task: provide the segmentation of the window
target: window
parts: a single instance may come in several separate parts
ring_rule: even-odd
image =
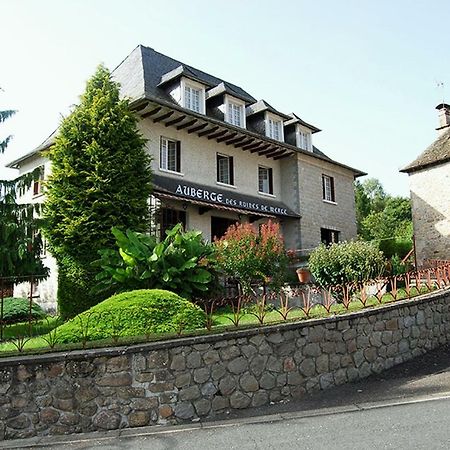
[[[186,225],[186,212],[167,208],[161,208],[160,214],[160,239],[162,240],[166,238],[166,231],[172,228],[180,222],[185,230]]]
[[[321,242],[325,244],[326,245],[330,245],[334,243],[338,243],[339,241],[339,231],[329,229],[321,228]]]
[[[33,195],[36,196],[42,194],[43,190],[43,183],[42,183],[44,179],[44,166],[40,166],[42,167],[39,167],[40,171],[39,178],[34,181],[33,184]]]
[[[311,137],[310,133],[300,130],[299,133],[299,148],[301,148],[305,150],[310,150],[311,148]]]
[[[217,182],[218,182],[230,185],[234,185],[233,157],[220,154],[217,154]]]
[[[283,140],[282,135],[282,122],[283,121],[270,118],[268,120],[268,137],[269,137],[276,140],[281,141]]]
[[[197,88],[187,85],[185,85],[184,90],[184,107],[197,112],[201,112],[201,100],[202,94],[201,89]]]
[[[161,136],[160,143],[160,169],[175,172],[181,172],[181,148],[180,141],[172,140]]]
[[[335,202],[334,178],[330,176],[324,175],[322,175],[323,200],[331,202]]]
[[[228,101],[227,112],[227,122],[236,126],[243,127],[244,127],[243,116],[243,105],[234,102]]]
[[[273,172],[272,168],[269,168],[260,166],[259,165],[258,170],[259,192],[262,193],[273,194]]]

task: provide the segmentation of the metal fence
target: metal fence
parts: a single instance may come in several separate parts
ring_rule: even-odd
[[[399,275],[379,278],[365,282],[345,284],[323,288],[314,284],[302,284],[286,286],[277,292],[270,292],[264,287],[256,287],[250,295],[233,295],[236,291],[231,287],[222,297],[199,299],[194,301],[204,309],[206,317],[205,328],[209,331],[216,327],[216,313],[222,308],[226,308],[225,316],[229,322],[225,329],[238,327],[243,325],[242,317],[250,315],[254,317],[253,321],[260,325],[269,323],[304,319],[327,316],[412,298],[420,294],[450,287],[450,261],[427,261],[427,267]],[[57,332],[53,328],[61,322],[52,317],[52,326],[39,328],[32,313],[34,284],[37,277],[0,278],[0,343],[10,342],[15,350],[23,351],[28,341],[35,335],[45,333],[41,338],[47,343],[49,348],[54,348],[58,343]],[[11,293],[11,285],[18,282],[30,283],[28,302],[28,314],[21,326],[9,323],[4,314],[5,293]],[[101,318],[87,315],[78,319],[80,342],[84,348],[90,339],[90,326]],[[123,339],[120,318],[106,311],[102,318],[110,323],[112,331],[110,339],[113,344],[118,344]],[[176,324],[172,334],[181,334],[185,331],[182,322]],[[8,332],[16,329],[15,333]]]

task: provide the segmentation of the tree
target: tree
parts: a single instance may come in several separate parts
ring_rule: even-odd
[[[378,180],[371,178],[363,182],[355,181],[355,198],[358,233],[365,240],[397,238],[411,239],[412,231],[411,205],[409,199],[401,197],[395,197],[386,193]]]
[[[114,238],[111,232],[112,227],[147,232],[149,225],[149,211],[148,202],[151,190],[150,158],[145,151],[145,141],[137,129],[137,118],[130,109],[129,101],[119,97],[119,85],[112,80],[110,72],[100,65],[94,76],[87,82],[86,89],[74,111],[62,121],[54,144],[46,153],[52,164],[52,173],[47,183],[47,197],[44,209],[44,230],[49,242],[50,249],[58,264],[58,303],[60,312],[64,317],[74,316],[104,299],[100,295],[92,293],[97,270],[92,264],[98,257],[98,249],[114,248]]]
[[[280,231],[280,225],[269,220],[266,224],[262,224],[259,231],[250,223],[237,224],[230,226],[224,236],[215,242],[218,267],[228,276],[238,281],[245,295],[251,292],[253,283],[262,283],[276,290],[280,288],[285,280],[288,262],[288,257]]]
[[[0,180],[0,277],[7,277],[10,284],[24,280],[24,277],[33,276],[37,279],[45,278],[48,273],[41,260],[41,240],[38,225],[37,215],[39,214],[39,205],[24,203],[18,203],[18,199],[26,190],[30,188],[33,182],[39,178],[40,168],[30,173],[26,174],[12,180]],[[14,110],[0,111],[0,124],[6,120],[14,114]],[[12,136],[8,136],[0,142],[0,154],[4,153]]]

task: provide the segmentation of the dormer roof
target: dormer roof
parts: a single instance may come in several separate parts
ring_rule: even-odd
[[[286,126],[294,124],[299,124],[311,130],[312,133],[320,132],[321,130],[318,128],[304,121],[298,116],[294,113],[289,114],[290,118],[290,119],[284,122],[285,127]]]
[[[248,104],[249,103],[254,103],[256,100],[252,96],[244,94],[240,91],[236,90],[234,86],[228,83],[223,81],[218,85],[213,87],[206,92],[206,99],[209,99],[219,95],[228,94],[243,101]]]
[[[202,84],[206,84],[205,81],[196,76],[193,70],[188,67],[183,65],[179,65],[179,66],[172,70],[162,75],[158,87],[162,86],[172,81],[174,81],[182,77],[184,77],[200,83]],[[206,85],[209,86],[211,85]]]
[[[264,100],[260,100],[255,103],[250,105],[246,107],[246,113],[247,117],[251,116],[258,113],[267,111],[279,116],[284,119],[290,119],[291,117],[283,113],[278,111],[269,104]]]

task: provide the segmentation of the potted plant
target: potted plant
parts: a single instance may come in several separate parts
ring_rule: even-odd
[[[296,272],[300,283],[308,283],[310,282],[311,274],[308,268],[306,267],[301,267],[296,270]]]

